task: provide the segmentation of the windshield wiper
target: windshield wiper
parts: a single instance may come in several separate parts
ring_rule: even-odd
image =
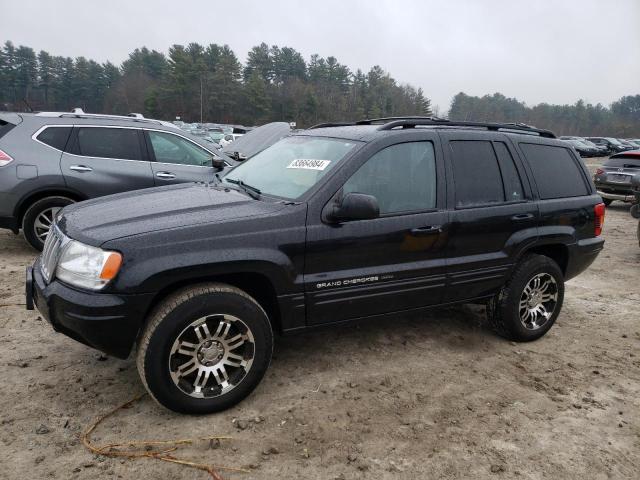
[[[242,190],[253,198],[257,200],[260,198],[261,190],[253,186],[246,184],[243,180],[230,179],[225,177],[224,180],[228,182],[239,186]]]

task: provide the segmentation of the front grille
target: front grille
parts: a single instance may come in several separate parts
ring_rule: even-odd
[[[62,250],[61,247],[64,240],[64,236],[58,229],[54,222],[46,239],[41,257],[41,267],[43,275],[47,283],[51,281]]]

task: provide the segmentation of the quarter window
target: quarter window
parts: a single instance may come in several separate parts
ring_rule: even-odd
[[[211,166],[212,154],[197,146],[191,142],[178,136],[167,133],[152,131],[148,131],[149,138],[154,152],[156,162],[200,166]]]
[[[449,143],[453,156],[453,161],[456,207],[463,207],[476,206],[496,203],[503,203],[505,199],[502,178],[497,157],[490,141],[453,141]]]
[[[36,137],[39,141],[59,150],[63,151],[65,148],[68,139],[72,129],[72,127],[47,127]]]
[[[541,199],[549,199],[580,196],[586,195],[589,193],[581,170],[569,150],[563,147],[525,143],[521,143],[520,145],[531,168]]]
[[[436,171],[434,150],[432,142],[411,142],[390,146],[373,155],[346,183],[343,188],[343,193],[349,193],[353,192],[371,195],[377,198],[381,214],[387,214],[434,209],[436,205]]]
[[[78,129],[77,146],[77,153],[82,156],[106,158],[134,160],[141,160],[142,157],[139,138],[137,129],[114,128],[81,128]]]
[[[493,144],[498,158],[504,186],[505,198],[507,202],[511,202],[523,200],[523,189],[520,177],[516,168],[513,158],[506,145],[502,142],[494,142]]]

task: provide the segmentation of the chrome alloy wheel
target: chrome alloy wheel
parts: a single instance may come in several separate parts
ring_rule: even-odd
[[[58,213],[63,207],[51,207],[42,211],[36,218],[34,225],[34,232],[37,238],[44,243],[49,233],[51,227],[55,218]]]
[[[547,273],[538,273],[527,284],[524,289],[520,298],[519,307],[520,320],[523,326],[529,330],[536,330],[543,327],[551,318],[557,306],[558,292],[558,286],[554,277]]]
[[[172,346],[169,357],[169,368],[171,377],[175,385],[184,393],[195,398],[210,398],[225,394],[238,386],[250,370],[255,355],[254,338],[251,331],[244,322],[235,316],[224,314],[214,314],[194,320],[178,335]]]

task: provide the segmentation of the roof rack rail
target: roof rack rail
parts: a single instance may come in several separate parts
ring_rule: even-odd
[[[386,123],[394,121],[407,120],[414,120],[437,121],[447,121],[439,117],[431,116],[397,116],[395,117],[385,117],[369,119],[366,119],[355,122],[356,125],[370,125],[378,123],[386,124]]]
[[[399,127],[406,128],[414,128],[417,126],[432,126],[461,127],[482,128],[493,131],[503,131],[517,133],[521,133],[548,138],[557,138],[555,134],[549,130],[541,129],[535,127],[524,123],[506,122],[487,122],[453,121],[437,117],[417,116],[407,116],[403,117],[386,117],[370,119],[366,119],[355,122],[335,122],[321,123],[308,128],[313,129],[329,127],[354,126],[370,125],[379,124],[378,131],[391,130]]]
[[[349,126],[353,126],[357,124],[353,122],[325,122],[327,123],[322,123],[314,125],[310,127],[308,127],[308,130],[313,129],[329,127],[336,127]]]
[[[556,138],[556,135],[551,131],[537,128],[523,123],[504,123],[482,122],[458,121],[454,121],[443,119],[424,119],[400,118],[381,125],[377,130],[391,130],[398,127],[407,128],[413,128],[417,126],[436,126],[459,127],[483,128],[493,131],[510,131],[516,133],[535,134],[542,137],[551,138]]]
[[[150,119],[145,118],[141,113],[131,113],[127,115],[94,114],[90,113],[85,113],[82,108],[75,107],[69,112],[40,112],[35,115],[40,116],[59,118],[70,118],[68,117],[80,118],[114,120],[123,120],[164,125],[166,122],[158,120]]]

